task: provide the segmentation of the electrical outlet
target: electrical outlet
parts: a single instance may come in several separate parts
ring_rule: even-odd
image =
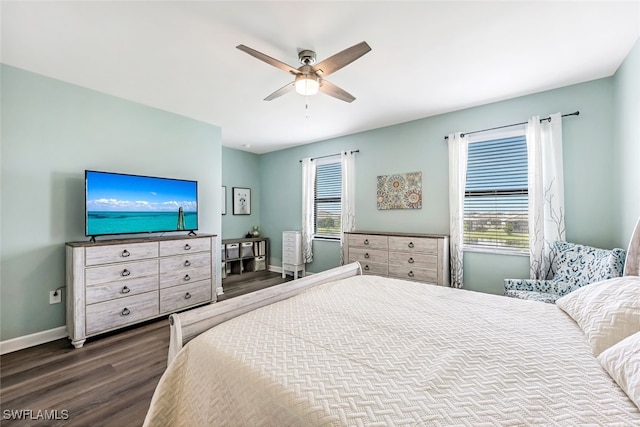
[[[50,291],[50,295],[49,304],[54,304],[61,303],[61,290],[53,290],[55,291]]]

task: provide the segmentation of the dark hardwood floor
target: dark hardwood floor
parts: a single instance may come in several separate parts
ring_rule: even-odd
[[[293,279],[288,275],[283,279],[280,274],[270,272],[265,270],[256,272],[231,275],[224,279],[223,284],[224,294],[219,296],[217,300],[221,301],[261,289],[270,287]]]
[[[66,338],[0,356],[0,426],[140,426],[143,422],[156,386],[165,369],[169,342],[169,325],[166,317],[103,336],[88,339],[83,348],[75,350]],[[224,294],[219,301],[291,280],[289,276],[284,280],[279,274],[265,271],[231,276],[223,281]]]

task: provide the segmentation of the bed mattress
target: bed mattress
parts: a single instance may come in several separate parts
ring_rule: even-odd
[[[144,424],[150,426],[215,426],[414,425],[640,425],[640,411],[599,365],[578,325],[555,305],[373,276],[357,276],[312,288],[295,297],[264,307],[218,325],[189,342],[168,367],[157,388]]]

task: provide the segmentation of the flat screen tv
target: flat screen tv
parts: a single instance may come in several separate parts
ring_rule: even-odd
[[[144,176],[85,170],[85,234],[92,237],[106,235],[179,231],[194,231],[198,229],[198,202],[197,181]]]

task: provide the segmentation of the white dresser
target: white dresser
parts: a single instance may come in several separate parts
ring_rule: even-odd
[[[66,244],[67,332],[74,346],[79,349],[88,337],[144,321],[203,303],[215,302],[215,261],[216,235],[199,235],[191,237],[183,236],[85,242],[71,242]]]
[[[288,272],[292,272],[294,279],[298,279],[298,273],[301,272],[301,277],[305,277],[305,266],[302,255],[302,235],[300,231],[284,231],[282,235],[282,241],[283,245],[282,250],[282,277],[284,278]]]
[[[448,235],[439,235],[362,231],[345,233],[345,259],[349,262],[359,261],[365,274],[371,274],[449,286],[449,248]]]

